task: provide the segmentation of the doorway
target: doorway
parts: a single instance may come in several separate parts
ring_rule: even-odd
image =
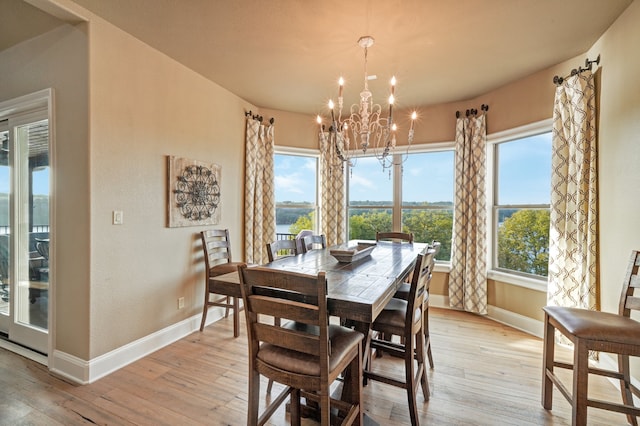
[[[49,314],[51,281],[53,274],[51,258],[52,236],[50,222],[51,187],[49,106],[48,97],[42,106],[42,101],[21,103],[13,101],[0,103],[0,327],[0,334],[9,341],[45,355],[49,352]]]

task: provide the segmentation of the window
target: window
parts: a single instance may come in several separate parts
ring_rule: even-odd
[[[349,176],[348,208],[349,224],[349,239],[375,239],[375,231],[390,231],[394,230],[414,233],[415,241],[422,242],[441,241],[442,247],[437,260],[450,260],[453,212],[454,150],[448,150],[409,153],[404,162],[401,155],[397,155],[395,161],[395,170],[383,171],[379,161],[373,157],[363,157],[358,159]]]
[[[318,211],[317,206],[317,177],[318,163],[317,156],[283,153],[275,153],[274,159],[275,193],[276,209],[276,234],[291,234],[296,235],[300,230],[305,229],[317,230]]]
[[[355,166],[350,169],[348,180],[348,209],[349,239],[360,239],[375,240],[376,231],[393,231],[393,183],[388,173],[384,172],[378,160],[374,157],[362,157],[357,159]]]
[[[439,241],[442,245],[437,257],[438,260],[450,261],[453,223],[454,177],[454,150],[419,153],[410,155],[403,165],[402,184],[402,231],[413,232],[415,240],[421,242]]]
[[[538,278],[547,277],[549,236],[551,157],[551,132],[547,132],[519,137],[515,137],[494,143],[494,171],[493,236],[493,266],[495,270]]]

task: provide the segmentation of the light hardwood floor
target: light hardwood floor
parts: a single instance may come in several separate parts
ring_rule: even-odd
[[[0,425],[244,425],[246,421],[246,333],[243,320],[240,338],[232,338],[232,321],[229,317],[152,354],[90,385],[76,386],[49,375],[45,367],[0,348]],[[554,409],[548,413],[540,405],[542,340],[474,314],[431,308],[430,324],[435,368],[428,372],[432,394],[430,401],[425,404],[420,393],[421,424],[443,425],[569,425],[569,406],[558,391],[554,391]],[[368,415],[382,425],[409,425],[405,390],[374,382],[364,388],[365,408]],[[626,418],[620,414],[589,409],[589,425],[626,425]],[[589,383],[595,396],[618,401],[619,393],[610,382],[596,378]],[[388,369],[403,375],[402,360],[387,356],[375,360],[375,368]],[[283,408],[271,419],[270,425],[288,425],[288,419]]]

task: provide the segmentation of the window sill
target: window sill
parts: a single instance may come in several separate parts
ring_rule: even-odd
[[[436,261],[435,265],[434,266],[434,272],[437,272],[450,273],[451,269],[451,265],[449,261]]]
[[[502,282],[513,285],[519,286],[538,291],[545,292],[547,291],[547,281],[543,280],[516,275],[494,270],[490,270],[487,275],[488,279],[491,279],[497,281]]]
[[[486,277],[493,280],[534,290],[543,292],[547,292],[547,282],[548,281],[525,277],[494,270],[489,270]],[[449,273],[451,272],[451,262],[440,261],[435,263],[434,272]]]

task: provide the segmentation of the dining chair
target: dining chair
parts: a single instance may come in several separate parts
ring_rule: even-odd
[[[392,299],[374,321],[372,327],[373,332],[369,334],[369,347],[373,350],[382,350],[395,356],[402,357],[404,361],[405,376],[404,381],[385,371],[374,371],[371,350],[367,355],[365,363],[364,379],[378,381],[406,389],[409,411],[412,426],[419,425],[417,405],[417,389],[419,385],[422,389],[424,400],[428,401],[430,397],[430,391],[425,366],[425,351],[431,357],[430,341],[426,341],[423,327],[426,322],[424,317],[428,315],[428,303],[424,303],[428,296],[428,291],[434,263],[434,250],[427,247],[417,256],[411,285],[410,296],[408,300]],[[401,343],[392,342],[379,336],[399,335],[403,338]]]
[[[403,243],[413,243],[414,239],[413,233],[397,232],[382,232],[376,231],[376,242],[381,241],[389,241]],[[406,300],[408,296],[409,284],[402,284],[398,289],[397,297],[403,298]],[[407,278],[411,281],[411,275]]]
[[[303,237],[302,246],[302,252],[305,253],[314,249],[322,249],[327,247],[327,244],[325,234],[313,235],[308,235]]]
[[[411,243],[414,241],[414,237],[413,233],[397,232],[376,232],[376,241],[390,241]]]
[[[640,390],[630,381],[629,356],[640,356],[640,322],[631,318],[631,313],[640,311],[640,297],[635,294],[640,285],[640,251],[632,251],[631,257],[625,277],[617,314],[613,313],[576,308],[555,306],[544,306],[545,318],[543,357],[542,405],[547,410],[552,410],[553,388],[554,384],[572,406],[572,425],[587,425],[587,406],[626,414],[628,423],[637,426],[637,416],[640,416],[640,408],[634,405],[633,396],[640,397]],[[588,381],[590,373],[619,380],[622,400],[622,404],[599,400],[590,399],[588,393]],[[556,330],[570,340],[573,344],[573,363],[556,361],[554,352]],[[617,371],[610,369],[590,367],[589,362],[589,351],[598,351],[617,355],[618,363]],[[571,393],[556,374],[554,367],[571,370],[573,376]]]
[[[291,424],[299,425],[301,410],[300,398],[317,403],[320,411],[321,426],[329,426],[332,415],[329,409],[336,408],[343,425],[363,424],[362,393],[362,333],[336,324],[330,324],[327,309],[327,284],[325,272],[310,275],[259,267],[248,268],[244,265],[238,267],[246,320],[249,356],[248,405],[247,425],[263,425],[289,395],[290,403]],[[260,395],[260,374],[286,386],[276,398],[271,399],[261,415],[259,415]],[[345,378],[341,401],[331,397],[331,385],[344,372]],[[287,319],[282,326],[260,321],[263,316],[281,317]]]
[[[285,239],[281,240],[277,240],[269,243],[267,243],[267,251],[269,262],[272,262],[277,259],[282,257],[289,256],[297,255],[298,251],[296,241],[295,239]]]
[[[394,295],[394,298],[399,298],[404,300],[408,300],[410,289],[410,283],[406,281],[406,283],[401,284]],[[439,252],[441,247],[441,242],[434,241],[428,245],[430,249],[431,247],[434,251],[434,260]],[[409,282],[411,278],[409,277]]]
[[[242,262],[233,262],[231,255],[231,245],[228,229],[213,229],[200,232],[204,254],[205,264],[205,270],[204,303],[200,331],[203,331],[206,321],[209,306],[225,307],[225,318],[229,316],[229,311],[233,309],[234,337],[238,337],[239,333],[239,313],[241,309],[238,297],[224,296],[211,300],[210,294],[217,294],[217,288],[215,282],[210,278],[224,274],[237,271],[238,266]]]

